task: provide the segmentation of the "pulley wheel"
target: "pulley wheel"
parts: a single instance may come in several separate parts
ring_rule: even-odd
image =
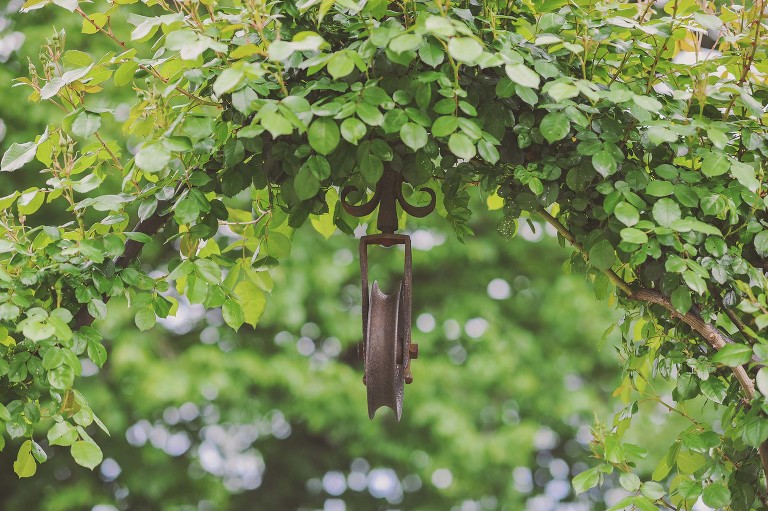
[[[383,406],[391,408],[395,412],[398,422],[401,418],[404,389],[403,348],[403,330],[399,324],[403,319],[400,313],[401,306],[402,282],[396,292],[389,295],[382,292],[377,282],[373,282],[370,293],[365,352],[365,377],[369,418],[373,419],[377,409]]]

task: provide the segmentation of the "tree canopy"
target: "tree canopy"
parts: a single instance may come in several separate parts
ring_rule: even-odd
[[[762,331],[768,323],[764,258],[768,252],[763,179],[766,29],[763,2],[738,5],[687,0],[625,4],[587,1],[505,2],[408,1],[180,2],[117,0],[99,9],[76,0],[28,0],[25,10],[64,8],[80,19],[82,34],[113,41],[114,50],[96,55],[67,47],[64,33],[57,34],[40,50],[41,63],[17,82],[30,90],[30,101],[54,104],[64,116],[32,140],[12,144],[2,158],[1,172],[43,167],[43,180],[0,199],[0,319],[2,404],[0,414],[10,438],[23,438],[14,467],[19,476],[31,476],[47,455],[35,440],[35,428],[45,417],[49,443],[68,446],[77,463],[94,468],[103,453],[85,428],[99,420],[75,385],[83,356],[100,368],[107,360],[101,332],[91,324],[106,317],[109,299],[124,296],[141,331],[178,311],[179,297],[221,312],[224,322],[235,330],[260,323],[277,266],[289,259],[294,230],[308,222],[326,238],[372,222],[351,217],[339,205],[339,187],[354,185],[360,201],[387,168],[403,173],[411,201],[425,200],[418,188],[425,184],[438,192],[438,211],[461,241],[470,233],[471,194],[503,214],[495,229],[502,238],[514,237],[520,222],[544,221],[576,250],[567,267],[590,276],[597,295],[619,306],[625,378],[615,393],[625,406],[609,427],[594,429],[595,466],[574,478],[574,490],[584,492],[615,472],[630,495],[620,505],[648,509],[694,505],[700,495],[708,506],[748,509],[767,500],[760,481],[768,464],[767,371],[761,366],[768,353]],[[716,410],[700,420],[669,404],[692,422],[644,482],[634,472],[645,452],[624,437],[647,394],[659,396],[648,383],[655,375],[674,380],[677,405],[698,398]],[[175,249],[158,270],[139,263],[143,245],[166,244]],[[134,96],[128,112],[114,111],[104,98],[112,92]],[[124,18],[132,28],[128,32],[112,21]]]

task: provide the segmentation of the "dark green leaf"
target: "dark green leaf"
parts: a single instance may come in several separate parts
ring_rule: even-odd
[[[608,240],[602,240],[593,245],[589,252],[589,262],[599,270],[607,270],[612,267],[616,260],[614,248]]]
[[[617,171],[617,163],[612,153],[608,150],[602,149],[592,156],[592,163],[595,170],[604,177],[607,177],[613,174]]]
[[[566,137],[570,130],[570,122],[567,116],[560,112],[549,112],[542,120],[540,124],[540,129],[541,133],[548,142],[551,143],[561,140]]]
[[[308,140],[311,147],[320,154],[327,155],[331,153],[338,145],[340,140],[340,133],[336,122],[328,118],[317,118],[311,125],[308,131]]]

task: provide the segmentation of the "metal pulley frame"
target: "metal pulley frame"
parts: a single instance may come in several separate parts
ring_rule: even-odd
[[[377,409],[383,406],[391,408],[399,421],[401,417],[405,382],[410,384],[413,380],[409,361],[418,357],[418,345],[411,342],[412,259],[410,236],[394,233],[398,228],[396,204],[400,205],[410,216],[423,217],[434,210],[436,199],[434,191],[428,188],[422,189],[431,195],[430,203],[425,206],[414,206],[406,202],[402,194],[403,176],[387,169],[378,183],[373,197],[365,204],[357,206],[347,203],[347,196],[357,189],[348,186],[341,193],[341,204],[349,214],[360,217],[370,215],[379,206],[377,226],[381,233],[362,237],[360,241],[360,259],[361,271],[364,374],[363,381],[366,386],[369,418],[373,418]],[[405,250],[403,278],[393,293],[383,293],[376,281],[369,289],[368,268],[368,245],[390,246],[403,245]]]

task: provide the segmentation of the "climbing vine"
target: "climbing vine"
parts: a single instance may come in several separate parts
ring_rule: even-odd
[[[2,159],[1,172],[43,172],[38,186],[0,198],[0,419],[9,438],[24,438],[14,469],[20,477],[32,476],[47,456],[36,440],[44,427],[50,444],[69,447],[76,463],[95,468],[103,453],[86,429],[94,422],[106,430],[75,387],[83,356],[102,367],[107,354],[93,321],[105,318],[110,297],[126,296],[140,330],[152,328],[157,318],[175,314],[178,294],[209,308],[221,308],[225,322],[234,329],[257,324],[272,286],[270,269],[289,256],[292,231],[308,222],[326,237],[338,230],[350,235],[361,222],[338,205],[339,187],[353,185],[361,202],[388,167],[404,175],[410,202],[429,200],[418,188],[425,184],[438,191],[438,210],[461,239],[469,235],[470,195],[479,193],[499,215],[498,234],[512,238],[519,222],[538,216],[556,229],[563,244],[575,248],[569,267],[590,276],[598,297],[614,302],[625,312],[620,327],[625,376],[615,395],[626,406],[611,423],[594,430],[595,465],[573,479],[576,492],[586,491],[614,473],[630,495],[616,507],[688,509],[700,498],[712,508],[748,509],[768,504],[764,481],[768,460],[768,377],[767,300],[768,212],[763,161],[767,153],[764,102],[768,101],[765,4],[677,0],[626,4],[593,0],[499,1],[402,0],[202,1],[116,0],[102,5],[72,0],[28,0],[24,9],[63,8],[82,19],[82,33],[113,41],[115,51],[97,56],[66,47],[66,33],[57,33],[41,48],[41,58],[18,83],[30,91],[29,101],[54,103],[63,115],[35,140],[11,146]],[[646,452],[623,439],[633,416],[649,400],[691,420],[646,482],[634,472]],[[139,261],[143,245],[172,244],[179,249],[163,275],[149,274]],[[702,422],[687,415],[684,403],[695,398],[714,410],[718,422]],[[110,90],[133,90],[129,114],[121,118],[109,105]],[[675,382],[671,398],[657,394],[649,383],[657,375]],[[134,28],[128,35],[113,32],[111,20],[119,15]]]

